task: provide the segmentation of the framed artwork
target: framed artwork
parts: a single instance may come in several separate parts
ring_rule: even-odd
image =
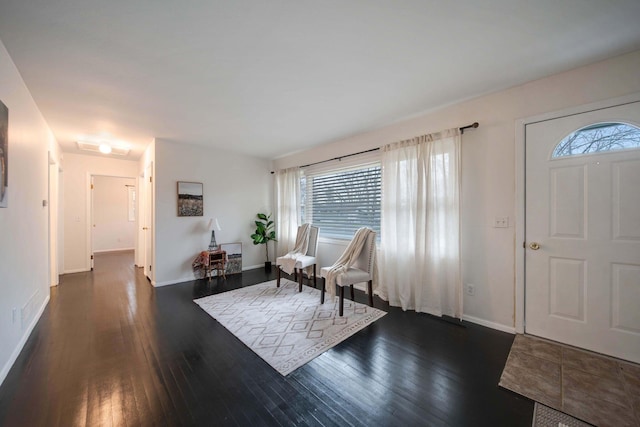
[[[8,207],[8,108],[0,100],[0,208],[4,208]]]
[[[195,182],[179,182],[177,183],[178,203],[178,216],[203,216],[203,184]]]
[[[220,248],[227,252],[227,262],[225,270],[226,274],[236,274],[242,272],[242,242],[236,243],[225,243],[220,245]]]

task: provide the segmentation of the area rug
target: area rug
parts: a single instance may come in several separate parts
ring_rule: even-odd
[[[500,380],[499,385],[549,407],[597,426],[633,426],[640,427],[640,366],[638,365],[587,351],[526,335],[516,335]]]
[[[591,427],[591,424],[588,424],[559,411],[536,402],[535,404],[532,425],[532,427]]]
[[[280,288],[277,289],[275,280],[214,295],[195,300],[196,303],[281,374],[286,375],[293,371],[382,317],[386,312],[345,299],[344,316],[338,316],[338,298],[332,303],[328,297],[324,304],[320,304],[320,290],[304,286],[302,292],[298,292],[298,283],[282,278]]]

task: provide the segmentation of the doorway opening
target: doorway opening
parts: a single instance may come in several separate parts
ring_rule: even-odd
[[[133,253],[136,247],[137,209],[136,203],[137,195],[137,180],[133,177],[123,177],[99,175],[91,175],[91,198],[90,233],[91,269],[94,269],[95,254],[129,251]]]

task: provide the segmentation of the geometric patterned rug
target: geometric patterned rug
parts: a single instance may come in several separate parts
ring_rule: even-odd
[[[284,376],[288,374],[385,315],[383,311],[344,298],[344,316],[338,316],[338,298],[330,299],[327,294],[324,304],[320,304],[320,290],[303,285],[303,291],[298,293],[298,283],[282,278],[280,288],[277,289],[275,280],[222,293],[194,300],[202,309],[215,319],[270,365]]]

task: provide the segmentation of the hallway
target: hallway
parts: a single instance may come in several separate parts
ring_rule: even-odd
[[[461,327],[429,316],[392,309],[376,298],[375,304],[390,314],[286,377],[282,377],[191,301],[195,298],[265,281],[275,276],[275,268],[269,276],[260,269],[229,276],[226,280],[202,280],[154,289],[133,263],[133,252],[97,254],[94,272],[63,275],[60,286],[51,290],[51,301],[0,390],[0,426],[194,425],[530,425],[533,405],[530,401],[496,386],[514,336],[471,324]],[[365,295],[358,292],[357,299],[365,300]]]

